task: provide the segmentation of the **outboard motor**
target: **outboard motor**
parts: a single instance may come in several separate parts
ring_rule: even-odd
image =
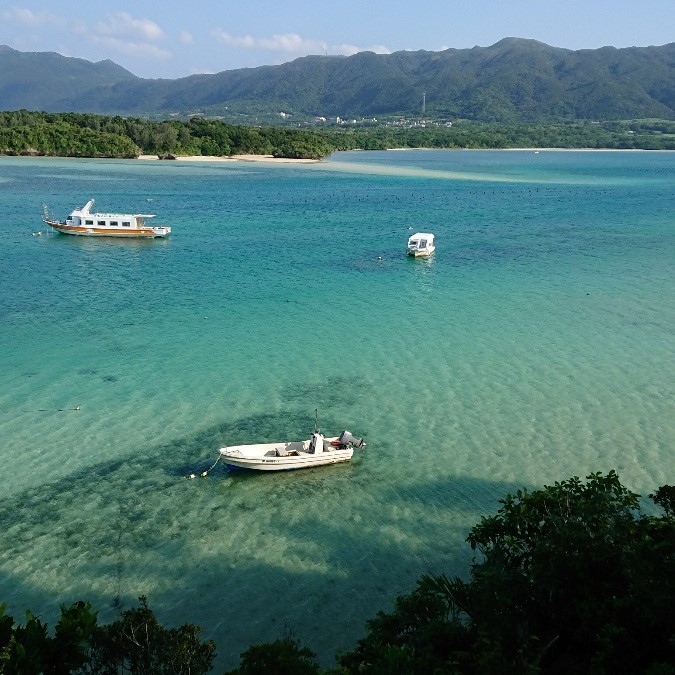
[[[344,430],[339,438],[340,444],[346,446],[350,445],[356,448],[361,448],[365,446],[365,443],[363,439],[354,437],[350,431]]]

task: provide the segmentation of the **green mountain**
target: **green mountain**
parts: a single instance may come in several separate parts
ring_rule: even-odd
[[[60,106],[64,105],[64,94],[73,93],[78,98],[98,88],[110,86],[122,81],[132,82],[139,79],[120,66],[109,60],[93,63],[83,59],[67,57],[51,52],[21,52],[0,44],[0,110],[17,110],[21,109],[58,111],[50,106],[50,102],[61,101]],[[75,111],[75,107],[58,107],[59,111]]]
[[[350,57],[307,56],[282,65],[226,71],[210,75],[198,75],[172,80],[141,79],[109,61],[94,63],[50,53],[24,53],[0,46],[0,109],[161,116],[201,113],[224,116],[277,114],[282,111],[300,119],[315,116],[353,118],[401,115],[420,117],[423,111],[428,117],[510,123],[570,120],[611,120],[645,118],[675,119],[675,43],[655,47],[617,49],[612,47],[576,51],[552,47],[533,40],[507,38],[491,46],[433,52],[398,52],[385,55],[363,52]]]

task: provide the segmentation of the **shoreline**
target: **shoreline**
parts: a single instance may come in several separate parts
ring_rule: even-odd
[[[259,155],[246,154],[242,155],[222,156],[177,156],[173,159],[161,159],[156,155],[140,155],[136,158],[144,161],[181,162],[225,162],[243,162],[281,164],[314,164],[322,162],[322,159],[307,159],[277,158],[270,155]],[[530,152],[538,154],[548,152],[581,152],[594,153],[609,152],[614,153],[663,152],[674,152],[670,150],[663,149],[655,150],[650,150],[638,148],[627,149],[613,148],[549,148],[545,147],[509,148],[492,149],[488,148],[388,148],[385,152],[406,152],[414,150],[433,151],[437,150],[461,152],[465,151],[516,152]],[[370,152],[367,150],[355,150],[345,152]],[[329,157],[337,153],[331,153]]]
[[[345,151],[336,151],[321,159],[285,158],[278,158],[271,155],[259,155],[247,154],[227,156],[176,156],[170,159],[161,159],[158,155],[146,154],[131,158],[116,158],[121,159],[148,161],[156,161],[165,163],[178,162],[211,163],[232,163],[243,162],[280,165],[309,164],[321,163],[326,159],[342,152],[358,152],[369,153],[371,150],[356,149]],[[458,152],[529,152],[535,154],[553,152],[565,153],[569,152],[586,153],[670,153],[675,151],[670,149],[618,148],[549,148],[545,147],[511,148],[427,148],[423,147],[415,148],[386,148],[383,152],[435,151]],[[8,154],[0,153],[0,158],[4,157],[34,159],[116,159],[112,158],[75,157],[41,154]]]
[[[160,159],[158,155],[139,155],[136,159],[147,161],[159,161],[166,162],[179,161],[202,162],[253,162],[276,163],[316,163],[321,160],[311,159],[277,158],[270,155],[259,155],[245,154],[243,155],[221,156],[176,156],[172,159]]]
[[[626,152],[630,153],[635,152],[673,152],[673,150],[667,149],[624,148],[569,148],[547,147],[520,147],[498,148],[428,148],[424,147],[414,148],[407,148],[389,148],[385,151],[400,152],[404,152],[412,150],[418,151],[435,150],[485,152],[483,151],[494,152],[535,152],[535,153],[548,152]]]

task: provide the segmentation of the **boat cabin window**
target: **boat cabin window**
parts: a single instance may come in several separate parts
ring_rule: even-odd
[[[427,244],[427,240],[421,240],[419,247],[420,248],[426,248]]]
[[[129,227],[131,226],[129,221],[123,221],[122,224],[123,227]]]
[[[85,220],[85,224],[88,225],[93,225],[93,220]]]
[[[98,226],[104,226],[106,225],[106,221],[102,220],[99,220],[98,222]]]
[[[118,222],[116,221],[111,221],[110,224],[110,226],[114,226],[116,227],[118,226]]]

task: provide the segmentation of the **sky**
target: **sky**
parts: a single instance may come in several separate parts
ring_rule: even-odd
[[[0,44],[25,52],[54,52],[91,61],[111,60],[143,78],[178,78],[194,74],[280,64],[308,55],[350,55],[364,50],[383,54],[404,50],[440,51],[449,48],[487,47],[506,37],[531,38],[552,46],[576,50],[610,46],[619,47],[662,45],[675,41],[675,0],[494,0],[340,0],[308,2],[304,0],[89,0],[0,1]]]

